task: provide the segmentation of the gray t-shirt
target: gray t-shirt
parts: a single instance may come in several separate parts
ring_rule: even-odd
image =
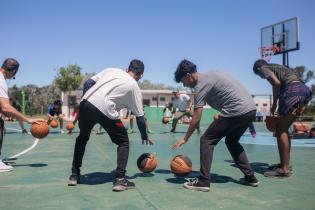
[[[210,71],[205,73],[199,73],[197,85],[194,88],[195,93],[194,100],[194,108],[206,106],[204,105],[208,104],[213,108],[221,112],[221,116],[228,117],[239,116],[247,113],[257,109],[251,95],[249,93],[237,80],[233,78],[229,75],[223,72],[219,71]]]

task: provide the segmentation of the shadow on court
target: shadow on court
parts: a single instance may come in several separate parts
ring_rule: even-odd
[[[268,169],[269,164],[260,162],[254,162],[250,163],[250,164],[255,173],[258,173],[263,175]],[[231,163],[230,165],[236,168],[238,168],[234,162],[233,160],[225,160],[225,162]]]
[[[163,131],[165,132],[160,132],[160,134],[173,134],[180,133],[184,134],[187,132],[185,131],[177,131],[173,132],[167,131]]]
[[[12,166],[17,167],[26,166],[33,167],[37,168],[35,167],[44,167],[48,166],[48,164],[42,163],[34,163],[30,164],[12,164]]]
[[[114,170],[109,173],[101,172],[95,172],[82,175],[81,174],[80,184],[91,185],[95,185],[104,184],[109,182],[113,182],[113,181],[115,178],[115,170]],[[126,176],[127,179],[135,179],[139,177],[151,177],[155,175],[152,173],[137,173],[132,176]]]
[[[211,175],[211,183],[226,183],[231,182],[239,184],[241,183],[237,180],[231,177],[217,174],[213,173]],[[199,175],[199,171],[194,171],[190,173],[189,176],[185,177],[179,177],[175,176],[174,178],[170,178],[166,179],[166,181],[174,184],[182,184],[186,182],[187,182],[186,178],[191,178],[198,177]]]
[[[87,185],[96,185],[108,183],[113,181],[115,176],[115,171],[112,171],[108,173],[102,172],[95,172],[82,175],[81,174],[80,180],[80,184]]]

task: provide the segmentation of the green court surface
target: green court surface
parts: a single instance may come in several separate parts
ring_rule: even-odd
[[[189,156],[193,163],[193,172],[188,176],[193,177],[198,175],[199,165],[199,139],[201,135],[194,134],[188,143],[175,152],[170,147],[177,139],[183,137],[187,125],[178,125],[176,134],[169,134],[170,126],[157,123],[151,125],[155,134],[151,135],[155,142],[154,146],[141,145],[139,132],[130,135],[130,153],[127,171],[130,180],[136,183],[136,189],[119,192],[112,192],[113,171],[116,166],[116,146],[110,140],[107,134],[97,135],[93,133],[87,146],[82,169],[82,184],[75,187],[67,187],[67,180],[70,173],[75,138],[78,134],[76,129],[73,135],[59,134],[57,129],[51,129],[49,136],[42,140],[37,147],[14,162],[14,170],[6,173],[0,173],[0,210],[63,210],[128,209],[135,210],[146,209],[181,209],[227,209],[254,210],[259,209],[282,210],[315,210],[315,169],[315,142],[299,140],[293,144],[292,153],[293,176],[287,179],[267,178],[262,175],[269,164],[278,162],[278,153],[274,138],[264,128],[264,124],[256,124],[259,135],[254,139],[246,133],[242,138],[244,147],[260,182],[258,188],[241,185],[238,181],[243,174],[234,166],[223,140],[215,147],[214,160],[212,166],[212,183],[210,192],[200,192],[187,190],[182,187],[185,178],[176,178],[170,171],[170,161],[176,154],[184,154]],[[6,123],[7,132],[2,150],[2,157],[8,157],[21,151],[30,146],[34,140],[30,135],[23,135],[13,130],[18,128],[17,123]],[[139,171],[136,165],[137,158],[144,152],[156,153],[158,160],[158,166],[154,173],[144,174]],[[203,125],[203,129],[208,125]]]

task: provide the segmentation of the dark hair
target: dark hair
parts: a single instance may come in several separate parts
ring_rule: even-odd
[[[181,80],[183,76],[184,77],[186,74],[191,73],[189,74],[197,72],[196,65],[193,63],[185,59],[183,60],[182,60],[178,66],[176,71],[175,74],[175,80],[178,84]]]
[[[52,103],[55,105],[60,106],[62,105],[62,101],[60,100],[56,100]]]
[[[131,71],[135,73],[136,74],[142,74],[144,71],[144,65],[142,61],[137,59],[133,59],[130,63],[128,69],[128,71]]]
[[[253,66],[253,70],[256,75],[257,73],[262,66],[264,65],[268,65],[268,64],[265,60],[261,59],[260,59],[256,61]]]
[[[2,68],[6,71],[10,72],[16,70],[18,70],[19,66],[19,64],[17,60],[13,58],[7,58],[3,63],[1,68]]]

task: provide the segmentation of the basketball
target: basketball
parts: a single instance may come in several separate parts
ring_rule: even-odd
[[[166,116],[162,118],[162,123],[164,124],[168,124],[169,122],[169,117],[166,117]]]
[[[266,116],[266,120],[265,123],[266,121],[266,126],[269,131],[274,132],[276,131],[276,129],[278,121],[278,117],[276,116]]]
[[[39,139],[43,138],[47,136],[49,132],[49,127],[47,123],[45,122],[41,122],[40,124],[34,123],[32,124],[31,129],[31,133],[33,136],[34,137]]]
[[[57,120],[53,120],[50,122],[50,126],[53,128],[57,128],[58,126],[58,121]]]
[[[157,166],[157,159],[155,155],[148,153],[144,153],[139,157],[137,161],[137,165],[140,171],[145,172],[143,173],[148,173],[154,171],[154,170]]]
[[[74,122],[69,121],[66,126],[66,129],[69,131],[73,130],[75,126],[73,123]]]
[[[180,176],[184,176],[189,174],[192,170],[192,163],[189,157],[184,155],[176,155],[172,160],[170,166],[171,170],[175,175]]]

